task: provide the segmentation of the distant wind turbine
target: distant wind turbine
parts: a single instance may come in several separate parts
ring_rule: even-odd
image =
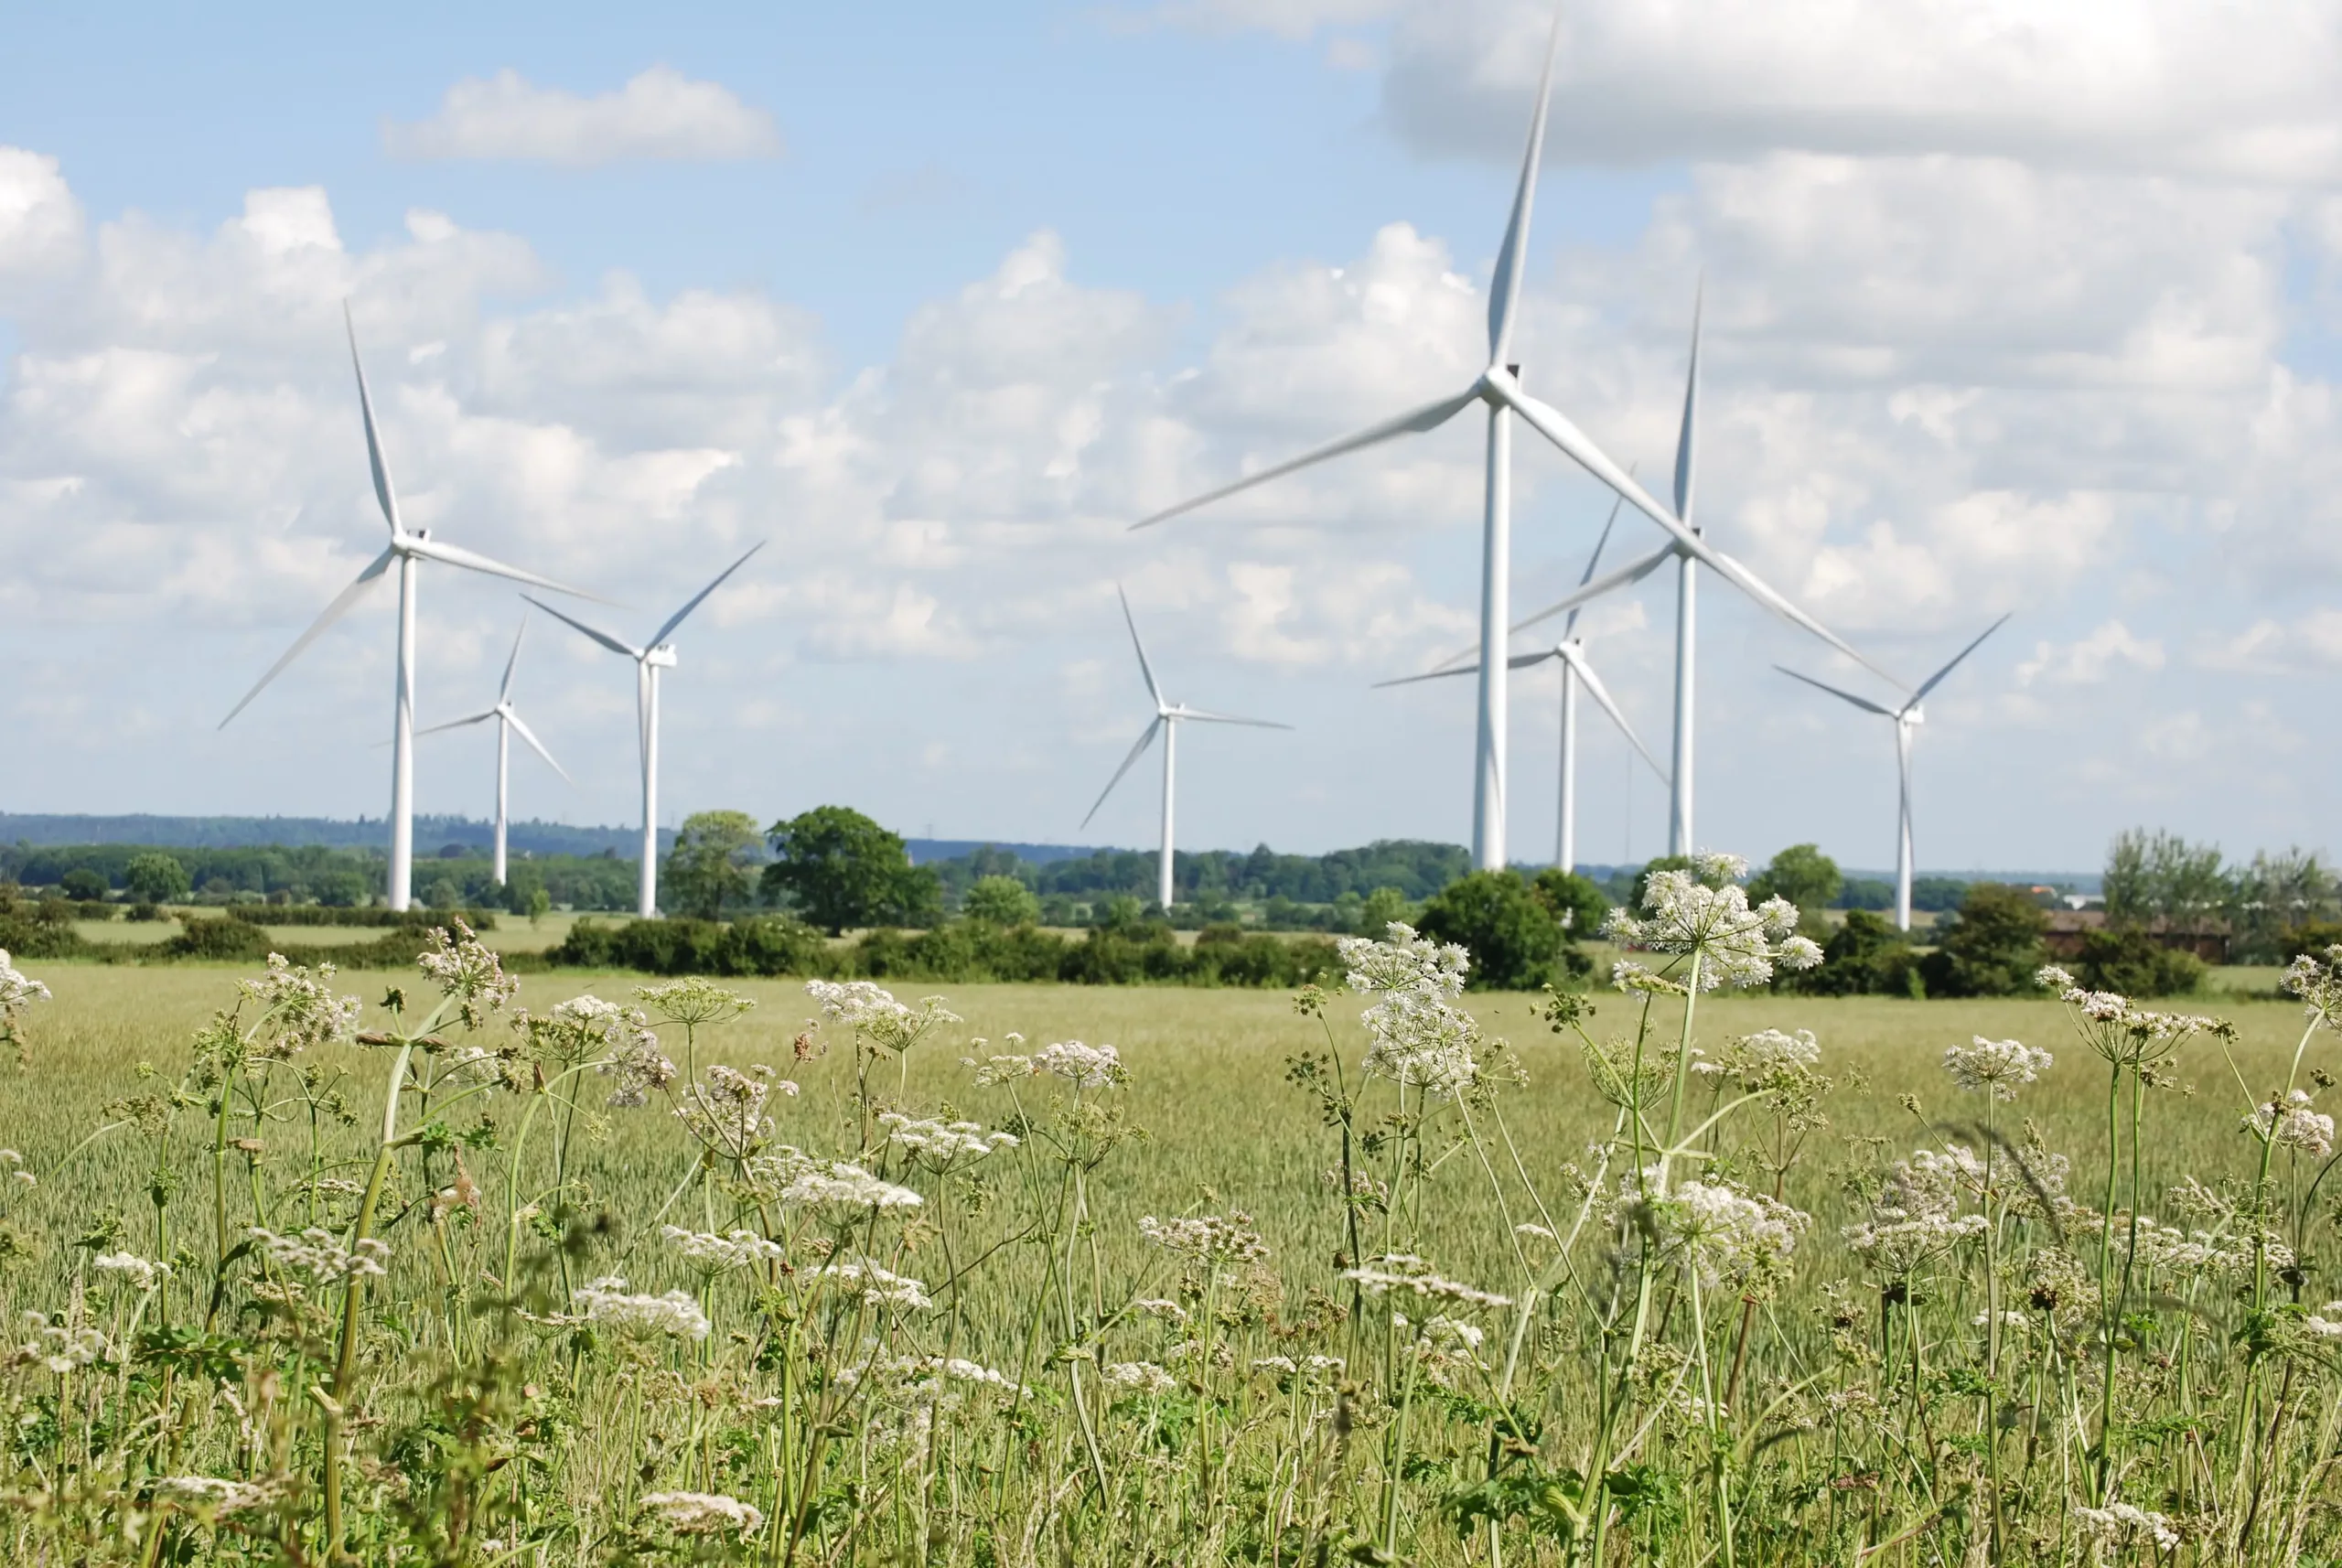
[[[580,598],[596,597],[553,580],[430,538],[428,531],[408,531],[402,522],[348,308],[345,303],[345,323],[356,372],[374,491],[391,535],[388,546],[349,585],[220,722],[222,730],[291,662],[349,609],[395,563],[399,570],[399,613],[388,898],[393,911],[410,908],[413,852],[413,761],[416,603],[419,566],[425,560],[515,580]]]
[[[1156,714],[1081,822],[1085,828],[1117,785],[1161,732],[1164,743],[1161,843],[1158,874],[1158,906],[1167,912],[1174,903],[1174,837],[1176,725],[1188,721],[1226,724],[1288,730],[1293,726],[1275,722],[1229,715],[1190,708],[1184,703],[1172,703],[1165,697],[1148,659],[1127,599],[1118,585],[1118,592],[1144,678]]]
[[[718,587],[765,546],[761,541],[728,566],[670,617],[642,647],[635,647],[532,598],[528,601],[605,648],[633,660],[636,665],[643,820],[643,839],[639,883],[639,916],[647,919],[657,914],[657,836],[660,671],[676,667],[678,658],[670,639],[682,623]]]
[[[1926,695],[2010,618],[2006,613],[1923,683],[1900,708],[1890,708],[1782,666],[1775,666],[1783,673],[1895,723],[1899,789],[1897,869],[1896,918],[1898,929],[1910,929],[1914,866],[1912,817],[1911,752],[1912,731],[1925,721],[1921,704]]]
[[[1555,865],[1565,871],[1574,869],[1575,858],[1575,788],[1578,690],[1581,683],[1663,783],[1669,777],[1632,727],[1586,658],[1584,639],[1573,636],[1579,610],[1572,608],[1560,641],[1544,650],[1515,655],[1508,660],[1512,669],[1524,669],[1550,660],[1559,661],[1561,670],[1561,723]],[[1474,664],[1377,683],[1378,687],[1388,687],[1477,672],[1478,666]],[[1590,580],[1617,519],[1617,506],[1614,506],[1580,581]]]
[[[509,737],[515,732],[566,781],[575,782],[520,716],[510,696],[526,624],[525,614],[512,646],[495,705],[489,710],[418,731],[418,736],[437,734],[493,720],[498,721],[496,808],[493,845],[493,879],[500,886],[508,883]]]
[[[1552,70],[1562,37],[1562,11],[1557,7],[1539,87],[1519,185],[1490,284],[1488,360],[1484,371],[1462,392],[1393,417],[1155,513],[1132,526],[1144,528],[1300,469],[1403,435],[1431,432],[1476,403],[1486,404],[1488,417],[1482,564],[1473,852],[1477,868],[1499,871],[1506,864],[1505,787],[1508,720],[1511,441],[1508,413],[1516,415],[1664,530],[1674,542],[1669,551],[1708,565],[1768,607],[1869,668],[1869,660],[1735,562],[1709,547],[1678,512],[1689,510],[1688,450],[1679,461],[1677,510],[1660,504],[1562,413],[1524,392],[1510,359],[1531,215],[1548,116]],[[1678,764],[1677,791],[1687,789],[1688,768]]]

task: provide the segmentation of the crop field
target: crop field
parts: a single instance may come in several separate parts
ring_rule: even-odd
[[[509,998],[484,952],[447,955],[438,974],[339,974],[328,990],[364,1001],[355,1021],[282,976],[238,1003],[234,970],[25,965],[54,993],[19,1010],[27,1065],[0,1071],[0,1137],[36,1181],[1,1202],[0,1296],[20,1347],[6,1371],[5,1561],[576,1563],[613,1562],[1911,1563],[2325,1560],[2341,1541],[2330,1470],[2342,1442],[2342,1391],[2319,1311],[2334,1266],[2331,1126],[2312,1105],[2342,1050],[2294,1001],[2218,999],[2233,1037],[2128,1009],[2093,1021],[2057,1000],[1920,1003],[1723,990],[1699,996],[1682,1063],[1683,995],[1605,992],[1557,1021],[1544,997],[1454,992],[1435,953],[1379,944],[1368,994],[1328,993],[1313,1017],[1290,996],[1241,990],[966,985],[934,1016],[860,990],[756,980],[636,1001],[637,977],[530,973]],[[648,1011],[655,1048],[625,1016],[563,1004],[584,994]]]

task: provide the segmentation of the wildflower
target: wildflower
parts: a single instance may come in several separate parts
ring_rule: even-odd
[[[91,1267],[102,1273],[116,1276],[131,1289],[142,1294],[152,1291],[173,1272],[169,1263],[145,1260],[126,1251],[97,1255],[92,1261]]]
[[[705,1081],[685,1089],[674,1112],[694,1137],[714,1151],[736,1159],[747,1156],[778,1130],[765,1112],[766,1102],[775,1090],[793,1098],[800,1090],[793,1081],[774,1079],[769,1068],[759,1067],[751,1074],[716,1064],[705,1069]]]
[[[110,1348],[104,1334],[93,1328],[74,1326],[37,1311],[27,1311],[23,1316],[24,1329],[28,1337],[17,1347],[8,1359],[17,1362],[40,1365],[53,1374],[62,1376],[106,1359]]]
[[[2321,1158],[2332,1152],[2336,1128],[2334,1118],[2311,1109],[2311,1095],[2296,1089],[2283,1101],[2272,1101],[2259,1106],[2244,1119],[2244,1125],[2264,1143]]]
[[[2036,983],[2057,992],[2062,1001],[2079,1015],[2079,1030],[2094,1051],[2115,1065],[2148,1070],[2169,1059],[2194,1034],[2233,1035],[2232,1025],[2200,1015],[2168,1014],[2134,1007],[2127,997],[2110,992],[2090,992],[2079,986],[2067,972],[2053,965],[2036,971]]]
[[[1128,1075],[1113,1045],[1105,1045],[1093,1047],[1076,1040],[1047,1045],[1032,1055],[1032,1067],[1036,1072],[1047,1072],[1067,1079],[1080,1089],[1096,1089],[1126,1081]]]
[[[934,1305],[922,1281],[893,1273],[868,1260],[831,1263],[812,1272],[812,1278],[838,1281],[851,1294],[859,1295],[865,1305],[926,1311]]]
[[[923,997],[916,1008],[904,1004],[882,988],[868,981],[832,982],[814,980],[806,983],[806,991],[821,1007],[825,1015],[854,1029],[858,1037],[866,1038],[880,1048],[898,1054],[913,1047],[928,1031],[940,1025],[962,1021],[941,1006],[941,997]]]
[[[164,1477],[154,1483],[153,1500],[159,1507],[173,1508],[209,1519],[215,1519],[268,1504],[274,1498],[274,1488],[262,1484],[201,1476]]]
[[[335,996],[329,988],[337,968],[328,962],[311,968],[290,964],[283,954],[270,953],[265,972],[260,979],[239,981],[238,989],[242,997],[261,1004],[263,1015],[255,1044],[256,1054],[271,1059],[288,1059],[309,1047],[353,1038],[363,1005],[357,996]]]
[[[1485,1292],[1438,1274],[1427,1261],[1413,1254],[1391,1253],[1368,1260],[1364,1265],[1344,1271],[1341,1276],[1358,1284],[1366,1294],[1379,1297],[1395,1290],[1409,1293],[1421,1300],[1450,1302],[1476,1307],[1502,1308],[1513,1305],[1509,1297]]]
[[[2303,1320],[2303,1327],[2315,1337],[2328,1339],[2342,1338],[2342,1300],[2326,1303],[2319,1313],[2307,1315]]]
[[[586,1322],[635,1337],[649,1338],[670,1337],[696,1340],[704,1339],[712,1329],[708,1320],[690,1294],[676,1289],[659,1295],[628,1293],[625,1278],[606,1275],[571,1293]]]
[[[727,1235],[693,1231],[672,1225],[663,1226],[661,1235],[694,1268],[710,1275],[784,1258],[786,1250],[778,1243],[745,1229],[735,1230]]]
[[[0,948],[0,1043],[14,1043],[17,1047],[20,1066],[28,1065],[29,1058],[19,1017],[32,1001],[50,999],[51,993],[45,984],[28,978],[14,967],[7,950]]]
[[[664,1022],[695,1027],[736,1018],[756,1005],[754,999],[728,991],[704,979],[693,977],[660,984],[636,987],[634,996]]]
[[[2077,1505],[2072,1510],[2074,1520],[2100,1543],[2117,1552],[2143,1547],[2165,1552],[2182,1545],[2182,1537],[2165,1515],[2140,1509],[2132,1504],[2117,1501],[2099,1509]]]
[[[500,1011],[519,991],[519,982],[504,973],[500,956],[482,943],[466,923],[459,918],[452,920],[454,938],[445,927],[430,931],[430,947],[417,958],[421,972],[439,985],[445,997],[457,1002],[458,1014],[467,1027],[480,1028],[487,1014]]]
[[[615,1108],[638,1108],[647,1103],[650,1090],[666,1089],[677,1074],[674,1065],[661,1052],[644,1014],[586,993],[557,1004],[546,1020],[524,1020],[532,1044],[564,1066],[575,1067],[595,1062],[599,1075],[617,1080],[606,1102]]]
[[[1342,939],[1338,945],[1351,992],[1377,998],[1361,1019],[1373,1041],[1362,1065],[1369,1074],[1420,1089],[1430,1098],[1448,1100],[1472,1087],[1480,1074],[1480,1035],[1476,1018],[1457,1005],[1470,965],[1463,948],[1422,939],[1404,922],[1391,922],[1385,940]]]
[[[1821,954],[1814,942],[1794,934],[1799,917],[1796,906],[1776,897],[1750,908],[1746,890],[1733,882],[1711,888],[1690,870],[1660,870],[1646,878],[1641,914],[1615,908],[1605,923],[1605,935],[1625,946],[1680,955],[1696,955],[1700,989],[1754,986],[1769,981],[1776,968],[1806,969],[1820,962]],[[1709,875],[1721,876],[1738,857],[1703,856],[1701,865]]]
[[[1142,1298],[1133,1302],[1132,1305],[1133,1309],[1151,1316],[1160,1317],[1176,1326],[1183,1326],[1188,1321],[1188,1313],[1175,1302],[1160,1298]]]
[[[1176,1386],[1176,1380],[1166,1369],[1148,1360],[1109,1364],[1102,1368],[1101,1375],[1107,1386],[1131,1393],[1150,1397],[1158,1397],[1172,1392]]]
[[[1660,1170],[1655,1166],[1622,1178],[1609,1211],[1612,1224],[1627,1240],[1630,1253],[1669,1257],[1695,1273],[1703,1285],[1726,1284],[1746,1293],[1785,1273],[1799,1234],[1811,1222],[1809,1216],[1765,1195],[1753,1195],[1731,1184],[1681,1180],[1662,1195],[1658,1192]]]
[[[386,1276],[390,1250],[385,1242],[372,1238],[360,1239],[354,1249],[345,1248],[333,1233],[316,1226],[304,1230],[297,1237],[279,1235],[257,1226],[247,1232],[276,1266],[306,1273],[320,1283],[340,1283],[364,1276]]]
[[[1964,1090],[1986,1091],[1993,1101],[2014,1101],[2017,1088],[2036,1081],[2039,1072],[2051,1067],[2054,1059],[2048,1051],[2027,1047],[2014,1039],[1995,1041],[1975,1035],[1970,1047],[1947,1047],[1943,1065],[1958,1085]]]
[[[1955,1144],[1942,1153],[1919,1149],[1908,1161],[1896,1162],[1868,1220],[1848,1227],[1843,1233],[1848,1248],[1865,1258],[1882,1276],[1896,1280],[1989,1228],[1984,1215],[1959,1213],[1961,1190],[1982,1191],[1984,1170],[1970,1150]]]
[[[892,1111],[880,1113],[879,1122],[886,1131],[888,1143],[913,1155],[939,1172],[962,1160],[977,1161],[995,1152],[1019,1145],[1015,1135],[1005,1132],[984,1133],[979,1123],[962,1121],[947,1123],[936,1119],[916,1119]]]
[[[2311,1015],[2335,1026],[2342,1016],[2342,946],[2329,947],[2322,958],[2307,954],[2297,955],[2280,981],[2281,988],[2304,1000]],[[0,1007],[5,1007],[5,972],[0,973]],[[5,971],[5,954],[0,952],[0,972]]]
[[[981,1062],[972,1058],[962,1059],[962,1065],[974,1069],[976,1084],[990,1087],[1033,1076],[1039,1070],[1030,1057],[1019,1055],[998,1055],[990,1057]]]
[[[1270,1249],[1253,1228],[1251,1215],[1233,1210],[1227,1216],[1180,1217],[1166,1220],[1150,1216],[1143,1218],[1138,1226],[1142,1238],[1155,1245],[1194,1260],[1216,1262],[1248,1263],[1267,1259]]]
[[[843,1224],[871,1213],[918,1208],[925,1201],[917,1191],[883,1181],[858,1165],[840,1161],[824,1165],[816,1164],[802,1171],[778,1194],[781,1204],[822,1210],[826,1217]]]
[[[766,1516],[756,1506],[726,1495],[675,1491],[646,1494],[640,1499],[641,1507],[675,1532],[682,1535],[753,1534],[763,1528]]]

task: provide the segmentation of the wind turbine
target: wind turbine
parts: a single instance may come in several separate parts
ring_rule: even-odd
[[[1148,659],[1126,596],[1118,585],[1117,590],[1145,682],[1156,714],[1081,822],[1085,828],[1117,785],[1161,731],[1164,739],[1161,845],[1158,872],[1158,906],[1167,913],[1174,902],[1174,836],[1176,725],[1188,721],[1226,724],[1285,730],[1294,726],[1275,722],[1222,714],[1166,701]]]
[[[522,720],[511,700],[512,685],[527,622],[524,617],[509,657],[496,704],[487,711],[418,731],[419,736],[436,734],[494,720],[498,721],[496,811],[493,845],[493,880],[500,886],[508,883],[508,858],[509,745],[510,735],[516,733],[566,781],[575,782]]]
[[[1633,728],[1585,657],[1584,639],[1573,636],[1579,610],[1572,608],[1559,642],[1543,650],[1515,655],[1508,660],[1510,669],[1524,669],[1550,660],[1559,661],[1561,671],[1561,724],[1555,866],[1565,871],[1574,869],[1575,854],[1575,776],[1578,697],[1581,683],[1664,784],[1669,778]],[[1475,672],[1479,666],[1473,664],[1377,683],[1378,689]],[[1582,583],[1591,578],[1617,519],[1617,506],[1614,505],[1582,577]]]
[[[1866,711],[1890,719],[1895,723],[1899,786],[1897,870],[1896,918],[1898,929],[1910,929],[1914,865],[1912,823],[1911,745],[1913,730],[1924,722],[1922,700],[1983,641],[2010,618],[2006,613],[1918,687],[1900,708],[1890,708],[1779,665],[1780,671]]]
[[[1132,526],[1141,529],[1321,462],[1405,435],[1433,431],[1477,402],[1488,410],[1478,657],[1478,708],[1474,808],[1474,859],[1478,869],[1500,870],[1506,865],[1504,790],[1508,717],[1507,620],[1509,615],[1511,414],[1517,416],[1667,532],[1685,557],[1705,564],[1772,610],[1871,669],[1869,660],[1731,558],[1711,549],[1677,513],[1655,499],[1562,413],[1523,391],[1510,358],[1528,233],[1548,115],[1552,75],[1561,38],[1562,13],[1557,9],[1540,82],[1519,185],[1490,284],[1488,365],[1470,385],[1456,394],[1407,412],[1157,512]],[[1688,471],[1679,460],[1679,506],[1688,500]],[[1679,789],[1689,770],[1678,768]]]
[[[637,667],[638,719],[644,827],[639,886],[639,916],[645,919],[657,916],[657,806],[659,751],[659,690],[661,671],[677,666],[677,653],[669,639],[687,617],[765,545],[759,541],[667,618],[644,646],[637,648],[530,597],[528,601],[605,648],[633,660]]]
[[[511,579],[580,598],[596,597],[557,582],[432,539],[426,530],[409,531],[403,524],[355,339],[354,326],[345,302],[345,323],[356,373],[374,492],[391,533],[389,544],[334,600],[220,722],[222,730],[285,669],[355,604],[395,563],[398,568],[399,610],[388,898],[393,911],[410,908],[413,852],[413,761],[416,601],[420,564],[429,561]]]

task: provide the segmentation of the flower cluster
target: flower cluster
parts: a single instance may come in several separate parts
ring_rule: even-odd
[[[919,1208],[924,1200],[917,1191],[884,1181],[855,1163],[808,1163],[779,1192],[778,1200],[785,1206],[815,1209],[833,1222],[849,1223],[876,1212]]]
[[[661,1294],[628,1294],[625,1278],[607,1275],[574,1291],[572,1298],[585,1322],[631,1337],[645,1338],[670,1337],[697,1340],[704,1339],[712,1329],[708,1320],[690,1294],[675,1289]]]
[[[1821,951],[1810,940],[1795,935],[1799,911],[1784,898],[1772,897],[1751,908],[1746,891],[1733,879],[1746,871],[1746,863],[1732,855],[1700,856],[1693,870],[1656,870],[1646,878],[1641,914],[1615,908],[1605,923],[1605,935],[1625,947],[1696,958],[1700,989],[1756,986],[1770,981],[1777,967],[1805,970],[1821,962]]]
[[[353,1038],[363,1006],[358,996],[335,996],[329,987],[337,969],[330,963],[320,963],[316,969],[290,964],[284,955],[271,952],[263,976],[237,983],[242,998],[259,1004],[263,1013],[253,1038],[254,1055],[272,1059],[288,1059],[307,1048]]]
[[[423,973],[439,986],[445,997],[456,1004],[458,1015],[468,1028],[480,1028],[489,1014],[500,1011],[519,991],[519,982],[503,972],[500,956],[481,942],[468,926],[459,918],[452,921],[454,936],[445,928],[433,929],[429,936],[430,946],[416,960]]]
[[[868,981],[834,982],[813,980],[806,983],[806,990],[828,1018],[846,1026],[881,1049],[898,1054],[910,1048],[927,1033],[940,1025],[962,1021],[941,1006],[941,997],[923,997],[916,1008],[906,1004],[882,988]]]
[[[696,1139],[716,1153],[736,1159],[747,1157],[778,1131],[774,1122],[764,1113],[768,1100],[775,1090],[792,1098],[800,1091],[794,1081],[775,1079],[771,1068],[760,1065],[747,1074],[720,1064],[706,1068],[704,1082],[689,1086],[681,1096],[674,1113]]]
[[[782,1259],[787,1253],[782,1246],[748,1230],[736,1229],[727,1235],[693,1231],[672,1225],[662,1226],[661,1235],[695,1270],[712,1274]]]
[[[2118,1552],[2145,1547],[2160,1552],[2176,1549],[2184,1541],[2166,1516],[2118,1500],[2103,1508],[2076,1506],[2072,1511],[2076,1522],[2098,1542]]]
[[[1997,1101],[2014,1101],[2018,1088],[2036,1082],[2040,1072],[2054,1065],[2050,1051],[2030,1047],[2014,1039],[1995,1041],[1975,1035],[1970,1047],[1947,1047],[1943,1065],[1957,1084],[1964,1090],[1985,1092]]]
[[[2336,1128],[2334,1117],[2313,1110],[2311,1095],[2295,1089],[2284,1100],[2264,1102],[2244,1118],[2244,1125],[2264,1143],[2320,1159],[2333,1151]]]
[[[104,1334],[91,1327],[75,1327],[59,1317],[53,1318],[38,1311],[27,1311],[23,1316],[24,1333],[28,1337],[16,1348],[8,1361],[41,1366],[50,1372],[61,1376],[106,1359],[110,1349]]]
[[[1350,991],[1376,999],[1361,1017],[1372,1042],[1362,1064],[1366,1072],[1420,1090],[1432,1099],[1451,1099],[1473,1087],[1480,1073],[1480,1037],[1477,1020],[1457,1004],[1469,969],[1468,956],[1459,945],[1433,943],[1402,922],[1391,922],[1385,939],[1347,938],[1337,943]]]
[[[850,1294],[858,1295],[865,1305],[925,1311],[934,1305],[922,1281],[891,1272],[869,1260],[834,1262],[811,1272],[811,1278],[836,1282]]]
[[[1810,1217],[1764,1194],[1752,1194],[1727,1183],[1679,1182],[1669,1194],[1669,1205],[1692,1263],[1704,1286],[1724,1285],[1742,1293],[1786,1273],[1799,1236],[1810,1223]]]
[[[275,1489],[259,1483],[198,1476],[164,1477],[154,1483],[153,1500],[157,1507],[171,1508],[213,1520],[263,1506],[274,1500]]]
[[[647,1104],[650,1093],[671,1083],[678,1069],[662,1053],[643,1013],[587,994],[556,1004],[548,1019],[533,1023],[530,1030],[532,1043],[548,1050],[554,1058],[572,1067],[595,1062],[600,1075],[616,1080],[607,1102],[615,1108],[636,1108]]]
[[[765,1516],[757,1507],[727,1495],[677,1491],[648,1493],[639,1499],[642,1509],[677,1534],[697,1536],[725,1534],[751,1535],[763,1528]]]
[[[114,1276],[131,1289],[142,1294],[152,1291],[173,1273],[167,1262],[145,1260],[126,1251],[97,1255],[92,1261],[91,1267],[100,1273]]]
[[[375,1238],[361,1239],[353,1249],[345,1247],[334,1234],[322,1228],[311,1227],[296,1236],[285,1236],[257,1227],[247,1232],[276,1266],[304,1273],[323,1283],[340,1283],[366,1276],[386,1276],[390,1250],[386,1243]]]
[[[1090,1047],[1076,1040],[1049,1044],[1032,1055],[1032,1069],[1065,1079],[1079,1089],[1097,1089],[1126,1081],[1128,1074],[1112,1045]]]
[[[1157,1397],[1170,1393],[1177,1385],[1171,1373],[1157,1364],[1146,1360],[1107,1364],[1101,1369],[1101,1375],[1107,1386],[1127,1393],[1145,1397]]]
[[[1341,1277],[1356,1283],[1365,1294],[1380,1297],[1395,1291],[1408,1293],[1424,1301],[1444,1301],[1469,1306],[1499,1309],[1513,1305],[1509,1297],[1486,1292],[1440,1275],[1425,1259],[1413,1254],[1392,1253],[1369,1259],[1364,1265],[1344,1271]]]
[[[1016,1135],[1004,1132],[985,1133],[978,1122],[961,1121],[946,1122],[939,1119],[917,1119],[893,1111],[880,1113],[879,1122],[889,1144],[912,1155],[938,1172],[963,1160],[978,1160],[1001,1150],[1018,1146]]]
[[[1989,1228],[1982,1214],[1960,1212],[1961,1191],[1981,1192],[1984,1186],[1984,1169],[1969,1149],[1954,1144],[1942,1153],[1923,1149],[1895,1165],[1868,1219],[1845,1229],[1845,1243],[1884,1278],[1897,1279]]]
[[[664,1022],[692,1027],[729,1021],[756,1006],[754,999],[736,993],[704,979],[696,977],[635,988],[635,998]]]
[[[24,1038],[19,1023],[19,1016],[32,1001],[49,999],[51,993],[45,984],[28,978],[14,967],[7,950],[0,948],[0,1042],[13,1042],[17,1046],[21,1061],[26,1061]]]
[[[2207,1016],[2165,1013],[2135,1007],[2128,998],[2117,993],[2090,991],[2078,984],[2070,973],[2052,964],[2036,971],[2036,983],[2057,993],[2076,1015],[2079,1032],[2094,1051],[2115,1065],[2149,1069],[2167,1060],[2192,1036],[2202,1032],[2230,1036],[2232,1026]]]
[[[1248,1263],[1264,1260],[1270,1253],[1263,1239],[1254,1229],[1251,1215],[1233,1211],[1227,1216],[1175,1217],[1166,1220],[1151,1216],[1141,1219],[1138,1229],[1144,1240],[1190,1260],[1217,1263]]]

